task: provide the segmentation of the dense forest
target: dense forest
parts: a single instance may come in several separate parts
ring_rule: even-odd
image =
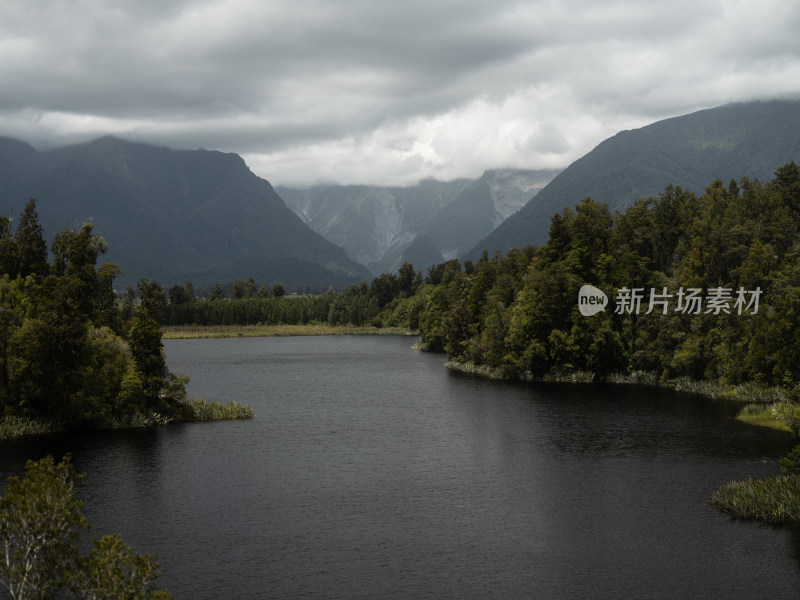
[[[37,214],[35,200],[27,203],[12,236],[10,218],[0,218],[0,380],[0,424],[12,430],[29,423],[47,423],[48,429],[67,427],[110,427],[136,425],[193,417],[192,405],[185,398],[185,377],[170,373],[166,366],[157,314],[157,287],[144,280],[139,285],[140,300],[135,310],[123,317],[112,286],[119,270],[113,263],[96,264],[107,248],[103,239],[94,233],[92,224],[86,224],[75,230],[65,230],[55,236],[49,252]]]
[[[548,243],[539,248],[529,247],[477,263],[473,273],[460,273],[434,291],[426,305],[420,328],[424,340],[459,361],[488,365],[511,376],[538,375],[556,369],[590,371],[598,380],[613,372],[647,371],[662,379],[685,377],[737,384],[750,381],[794,390],[800,382],[798,300],[800,277],[798,222],[800,215],[800,170],[793,162],[778,169],[772,182],[749,181],[713,182],[699,198],[672,185],[655,198],[640,199],[622,214],[611,214],[606,206],[585,198],[573,209],[566,209],[552,218]],[[585,283],[597,287],[613,300],[608,309],[588,318],[579,312],[578,293]],[[632,290],[641,290],[641,311],[624,301]],[[687,310],[685,299],[691,291],[702,301]],[[665,300],[653,310],[649,305],[652,298]]]

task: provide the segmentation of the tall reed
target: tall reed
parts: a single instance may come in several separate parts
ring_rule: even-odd
[[[254,417],[254,411],[251,407],[235,402],[230,402],[224,405],[218,402],[199,399],[190,399],[186,404],[191,412],[188,420],[204,421],[242,419],[249,419]]]

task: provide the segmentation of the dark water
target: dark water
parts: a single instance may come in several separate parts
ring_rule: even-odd
[[[502,598],[796,598],[800,587],[800,531],[731,520],[708,505],[712,490],[730,480],[777,473],[775,461],[794,445],[789,435],[748,427],[730,419],[731,407],[695,397],[644,387],[576,385],[524,385],[482,381],[448,372],[441,356],[411,351],[411,338],[323,337],[179,341],[165,342],[171,369],[191,375],[190,393],[210,399],[243,401],[256,408],[256,420],[168,426],[151,430],[56,436],[0,443],[0,471],[21,472],[25,459],[71,451],[78,468],[89,475],[80,489],[95,536],[117,530],[139,552],[157,552],[165,573],[160,582],[179,599],[247,598]]]

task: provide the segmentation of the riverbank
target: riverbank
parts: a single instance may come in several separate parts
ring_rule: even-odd
[[[680,392],[692,393],[717,400],[738,402],[744,405],[735,418],[747,424],[784,431],[797,436],[800,431],[800,405],[792,400],[787,391],[781,388],[761,386],[751,382],[735,386],[725,386],[717,382],[707,381],[694,381],[686,377],[662,382],[654,373],[636,372],[629,374],[611,374],[603,380],[608,383],[623,384],[642,384],[668,387]],[[753,480],[728,482],[712,493],[711,505],[737,518],[763,521],[774,524],[800,525],[800,474],[793,472],[787,474]],[[595,381],[594,373],[576,371],[572,372],[552,372],[539,377],[527,373],[513,379],[529,381],[578,383],[591,383]],[[483,366],[449,360],[444,366],[455,371],[492,379],[512,379],[502,371]]]
[[[191,399],[182,404],[183,415],[178,418],[167,417],[154,412],[146,415],[138,413],[122,421],[114,418],[98,423],[90,423],[85,426],[92,429],[121,429],[149,427],[177,422],[183,423],[243,419],[249,419],[254,418],[254,410],[250,407],[234,401],[223,405],[218,402],[199,399]],[[71,428],[55,422],[34,420],[18,416],[7,416],[0,419],[0,441],[9,440],[32,435],[39,435],[55,433],[71,429]]]
[[[800,430],[800,405],[792,401],[788,393],[781,388],[760,386],[754,383],[745,383],[740,385],[728,386],[712,381],[695,381],[685,377],[672,380],[660,381],[656,373],[639,371],[628,374],[616,373],[609,374],[602,382],[618,384],[644,384],[670,388],[676,391],[701,395],[712,399],[733,401],[741,404],[742,408],[736,416],[737,420],[753,425],[797,434]],[[554,371],[536,377],[529,372],[513,377],[498,369],[493,369],[487,366],[448,360],[445,367],[456,371],[489,379],[573,383],[592,383],[596,381],[594,373],[582,371]],[[421,345],[416,349],[425,350]]]
[[[337,335],[390,335],[411,336],[418,335],[418,332],[408,329],[391,327],[383,328],[367,326],[330,326],[322,324],[310,324],[306,325],[232,325],[210,326],[194,325],[166,326],[162,328],[162,339],[194,339],[217,338],[255,337],[308,336]]]

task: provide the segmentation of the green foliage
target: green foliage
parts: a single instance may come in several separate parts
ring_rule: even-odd
[[[38,421],[18,416],[11,415],[0,418],[0,440],[11,439],[24,436],[55,432],[58,428],[51,423]]]
[[[209,301],[219,300],[224,298],[224,293],[222,287],[219,283],[213,285],[211,290],[208,296]]]
[[[43,238],[43,230],[38,221],[35,199],[31,199],[27,203],[20,218],[14,238],[14,244],[16,248],[16,259],[15,263],[8,272],[13,276],[25,277],[29,275],[44,277],[49,271],[47,259],[47,246]]]
[[[785,474],[800,474],[800,445],[796,445],[788,455],[778,461],[781,471]]]
[[[730,387],[748,383],[791,391],[800,381],[800,267],[800,237],[795,217],[797,167],[792,163],[777,170],[775,181],[765,184],[744,178],[725,187],[719,180],[712,182],[700,198],[671,184],[659,196],[640,199],[623,213],[611,214],[606,206],[586,197],[573,209],[564,209],[552,217],[549,242],[538,249],[530,246],[490,258],[487,253],[465,273],[452,261],[429,268],[427,280],[433,287],[420,314],[420,332],[425,346],[446,351],[455,362],[471,362],[525,377],[574,370],[592,372],[597,379],[638,371],[655,372],[663,380],[706,380]],[[693,287],[705,295],[709,289],[761,290],[759,307],[743,314],[703,310],[696,314],[675,311],[676,291]],[[671,310],[648,310],[649,298],[644,298],[639,311],[615,311],[615,291],[628,287],[672,294]],[[612,302],[604,312],[587,318],[577,310],[578,289],[587,283],[604,291]]]
[[[87,525],[80,511],[82,503],[74,497],[74,470],[68,459],[56,465],[50,456],[38,462],[28,461],[25,478],[9,477],[4,496],[0,500],[0,547],[4,553],[0,557],[0,582],[5,586],[13,600],[49,598],[65,583],[68,572],[77,555],[76,544],[80,529]]]
[[[276,282],[272,285],[270,294],[274,297],[279,298],[285,296],[285,289],[283,285],[279,282]]]
[[[187,420],[206,421],[240,419],[249,419],[254,417],[254,410],[248,406],[235,402],[230,402],[224,405],[218,402],[195,399],[190,399],[186,405],[187,413],[185,417]]]
[[[777,402],[771,405],[770,411],[776,418],[785,423],[789,430],[796,436],[800,436],[800,403],[787,401]]]
[[[131,352],[145,393],[149,398],[156,398],[163,385],[167,370],[161,335],[160,325],[143,306],[138,311],[136,316],[131,322],[128,334]]]
[[[166,312],[167,304],[166,295],[161,285],[156,281],[152,281],[145,278],[140,280],[138,287],[138,291],[140,299],[140,308],[151,318],[159,324],[163,324],[166,318]]]
[[[122,303],[118,304],[113,287],[120,270],[111,262],[96,267],[97,260],[107,250],[104,240],[94,233],[91,224],[58,233],[52,244],[53,264],[46,264],[46,247],[32,199],[26,207],[13,239],[7,227],[0,232],[0,263],[7,271],[0,274],[0,413],[5,419],[7,436],[24,434],[38,429],[34,423],[46,423],[46,430],[75,427],[115,426],[136,422],[138,418],[156,412],[171,418],[177,413],[175,395],[165,389],[169,376],[165,364],[158,319],[166,319],[166,297],[158,282],[142,280],[139,285],[140,306],[135,309],[136,293],[130,286]]]
[[[163,589],[155,589],[149,584],[160,576],[159,566],[153,555],[140,555],[133,552],[132,548],[124,544],[119,534],[111,534],[95,540],[89,554],[78,559],[74,570],[70,575],[68,586],[75,598],[86,600],[168,600],[173,596]]]
[[[775,523],[800,524],[800,475],[791,474],[756,480],[735,481],[722,486],[712,495],[712,504],[737,518],[754,519]]]
[[[84,600],[166,600],[172,597],[167,591],[154,589],[151,583],[159,577],[158,564],[152,555],[138,555],[123,543],[120,535],[107,535],[96,541],[88,555],[80,556],[77,545],[80,531],[89,526],[81,513],[82,502],[75,498],[75,480],[83,477],[76,474],[68,456],[57,464],[48,456],[41,460],[27,462],[25,478],[10,477],[0,504],[0,582],[8,591],[12,600],[37,600],[63,596]]]

